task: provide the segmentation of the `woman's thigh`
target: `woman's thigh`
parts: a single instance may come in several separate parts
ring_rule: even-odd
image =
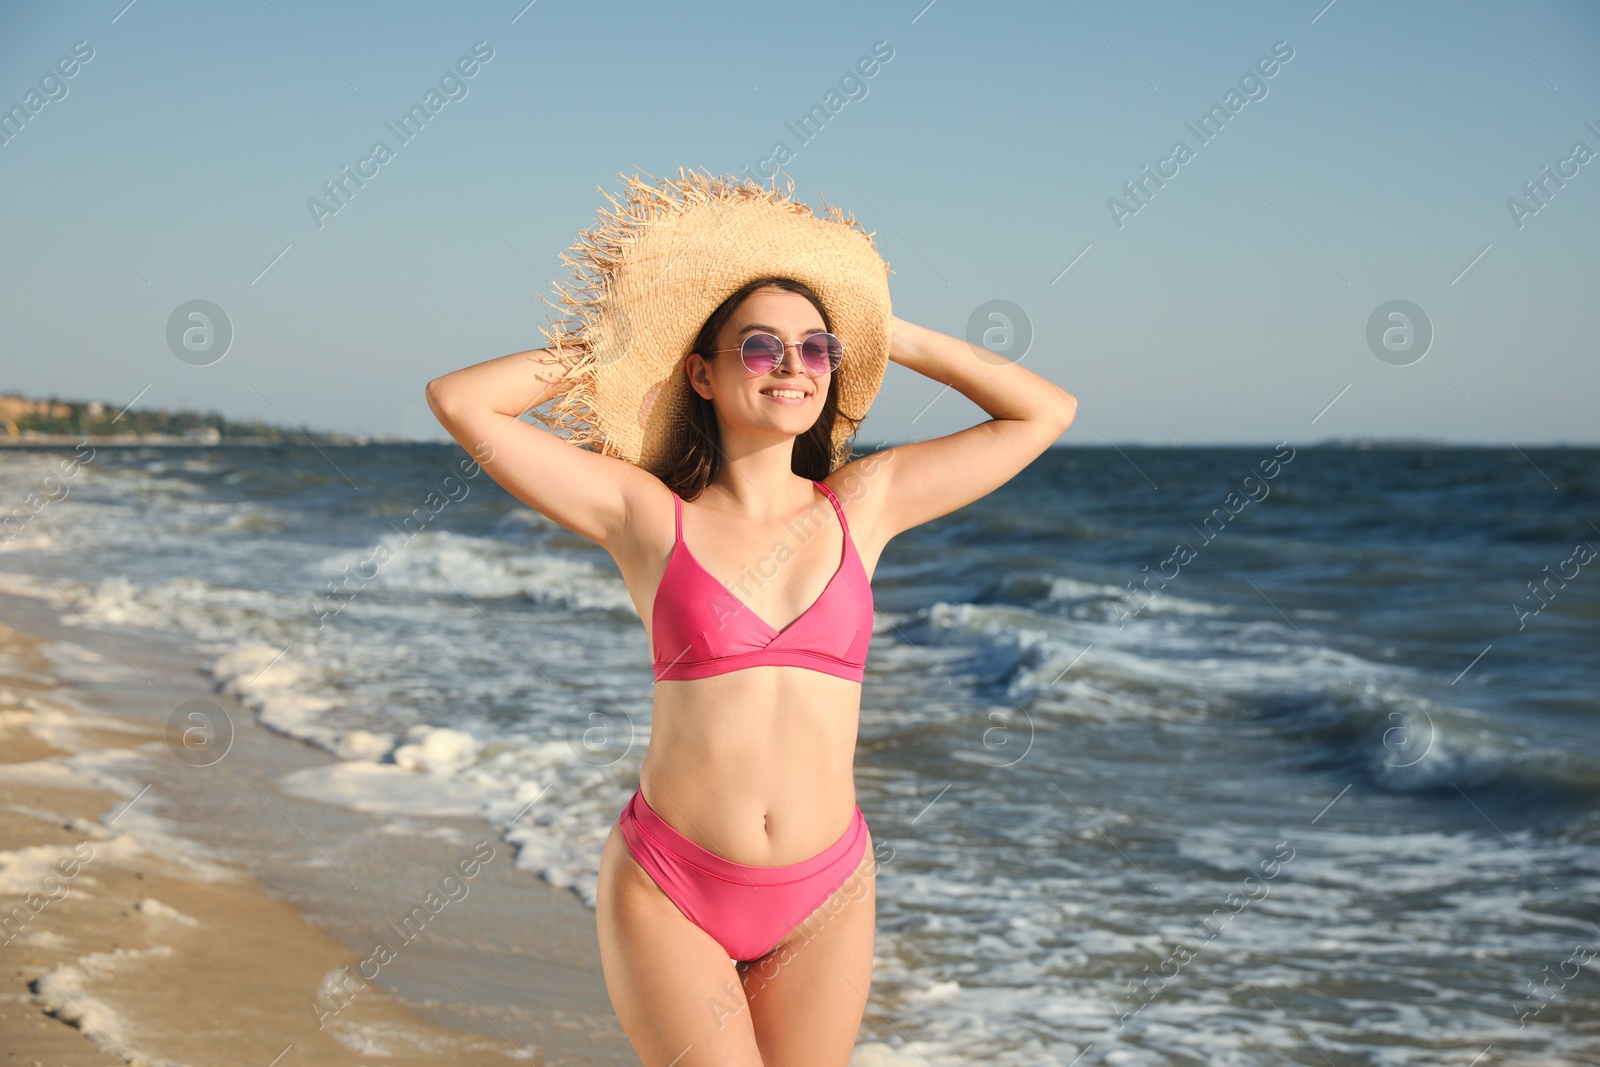
[[[737,970],[722,946],[684,916],[632,857],[619,830],[614,824],[602,854],[597,887],[597,927],[605,983],[619,1022],[645,1067],[759,1067],[763,1064]]]
[[[766,1067],[846,1067],[855,1044],[870,988],[875,927],[875,879],[877,864],[870,836],[858,867],[838,890],[765,958],[739,966],[754,1031]]]

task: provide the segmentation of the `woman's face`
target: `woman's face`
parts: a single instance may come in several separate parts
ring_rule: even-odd
[[[778,437],[795,437],[809,430],[820,417],[832,374],[811,378],[806,375],[798,346],[809,335],[828,330],[819,311],[805,296],[784,290],[762,289],[751,292],[723,327],[716,346],[720,351],[708,359],[702,354],[691,354],[687,362],[692,388],[714,402],[722,428]],[[738,346],[752,332],[769,332],[788,343],[782,364],[768,372],[751,376],[740,357]]]

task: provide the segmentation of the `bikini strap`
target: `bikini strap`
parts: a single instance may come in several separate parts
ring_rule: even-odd
[[[682,542],[682,527],[681,498],[673,491],[675,518],[675,542]]]
[[[842,527],[845,531],[848,539],[849,528],[842,507],[832,491],[822,482],[813,480],[813,484],[817,486],[831,502]]]

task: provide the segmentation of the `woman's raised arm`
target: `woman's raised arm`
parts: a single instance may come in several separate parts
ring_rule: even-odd
[[[551,351],[543,348],[494,358],[444,375],[427,383],[426,396],[431,410],[451,436],[508,492],[560,525],[614,552],[642,495],[662,491],[661,483],[646,471],[623,460],[571,445],[543,428],[522,421],[519,416],[557,396],[566,387],[560,365],[544,361]]]
[[[899,533],[960,508],[984,496],[1011,479],[1055,442],[1076,418],[1077,398],[1052,382],[999,355],[959,339],[895,317],[889,359],[957,390],[992,416],[990,420],[943,437],[896,447],[857,460],[864,493],[864,514],[882,544]]]

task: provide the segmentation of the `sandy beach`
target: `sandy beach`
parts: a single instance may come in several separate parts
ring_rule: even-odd
[[[426,931],[406,927],[407,908],[384,903],[374,872],[341,865],[379,912],[400,917],[386,936],[398,949],[374,958],[374,937],[361,938],[335,908],[319,926],[205,839],[225,837],[228,820],[189,822],[184,812],[220,806],[168,750],[165,725],[137,712],[123,716],[96,707],[100,695],[62,680],[61,643],[0,623],[0,950],[5,956],[0,1042],[10,1064],[140,1064],[584,1063],[633,1062],[600,984],[591,913],[568,895],[510,867],[510,849],[483,825],[432,838],[445,862],[402,847],[389,855],[389,871],[416,863],[454,874],[442,911],[409,920],[413,926],[434,920]],[[471,942],[493,934],[464,923],[471,894],[526,893],[528,927],[501,931],[502,949],[522,943],[524,966],[471,989],[430,963],[442,955],[471,956]],[[276,772],[264,750],[302,762],[327,760],[310,749],[268,734],[237,708],[230,717],[240,733],[227,755],[235,773]],[[522,986],[521,1012],[508,1017],[492,987],[510,981]],[[440,997],[417,996],[418,969],[444,979]],[[161,664],[137,655],[127,666],[152,674]],[[305,868],[301,893],[315,897],[316,869]],[[146,785],[135,793],[115,784],[147,772]],[[304,828],[289,798],[270,798]],[[7,597],[8,620],[30,606]],[[84,644],[70,654],[91,662],[98,654]],[[154,692],[128,704],[162,704]],[[101,641],[106,667],[118,657]],[[204,690],[199,678],[179,685]]]

